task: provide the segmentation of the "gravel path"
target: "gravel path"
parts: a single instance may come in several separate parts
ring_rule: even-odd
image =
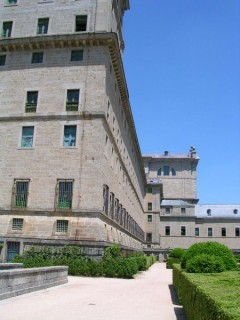
[[[137,275],[135,279],[130,280],[103,278],[69,277],[69,283],[60,286],[39,291],[0,301],[0,320],[111,320],[186,320],[182,308],[178,303],[172,285],[172,271],[166,269],[165,263],[156,263],[147,271]]]

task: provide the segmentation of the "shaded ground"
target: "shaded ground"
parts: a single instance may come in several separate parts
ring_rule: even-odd
[[[132,280],[102,278],[70,277],[68,284],[23,295],[18,297],[0,301],[0,316],[1,320],[105,320],[144,320],[148,319],[153,320],[186,320],[182,308],[178,303],[172,284],[172,270],[167,270],[164,263],[156,263],[147,271],[142,273]]]

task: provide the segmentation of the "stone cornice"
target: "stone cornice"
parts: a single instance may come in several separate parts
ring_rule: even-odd
[[[129,99],[129,95],[120,50],[117,35],[114,33],[75,33],[73,34],[49,35],[18,38],[9,38],[0,40],[0,53],[7,52],[18,51],[35,50],[55,48],[78,47],[101,46],[108,47],[117,82],[125,115],[128,123],[131,134],[131,138],[136,150],[136,154],[140,167],[143,182],[146,186],[146,179],[144,171],[142,157],[140,148],[135,127]]]

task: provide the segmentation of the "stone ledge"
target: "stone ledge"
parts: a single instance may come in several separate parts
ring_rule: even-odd
[[[32,268],[30,269],[20,269],[8,270],[0,271],[0,300],[1,300],[27,293],[63,284],[68,282],[67,275],[68,277],[68,267],[62,266],[57,266],[55,267]]]
[[[15,269],[24,268],[24,267],[23,263],[0,263],[0,271],[3,270]]]

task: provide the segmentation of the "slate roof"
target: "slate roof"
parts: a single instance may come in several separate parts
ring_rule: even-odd
[[[203,204],[205,205],[196,205],[195,208],[195,214],[196,218],[213,219],[219,218],[223,218],[240,219],[240,205],[207,205]]]

